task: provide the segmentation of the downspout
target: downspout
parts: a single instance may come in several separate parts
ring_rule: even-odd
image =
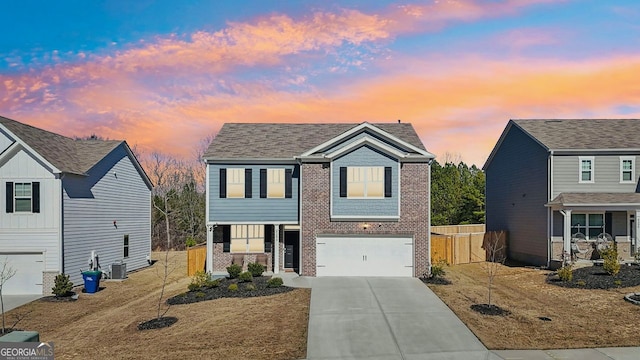
[[[551,262],[552,242],[553,215],[553,210],[549,206],[547,209],[547,218],[548,216],[547,225],[547,267],[549,267]],[[550,150],[548,157],[548,189],[547,202],[551,201],[551,199],[553,192],[553,155],[553,150]]]
[[[213,272],[213,245],[213,232],[216,227],[216,224],[209,225],[210,219],[210,196],[213,196],[210,192],[210,181],[209,177],[210,167],[209,163],[205,160],[206,165],[205,180],[205,195],[205,215],[206,219],[205,220],[207,237],[206,239],[207,253],[205,258],[206,266],[205,271],[210,274],[214,273]]]
[[[433,158],[427,162],[429,175],[428,180],[428,192],[427,190],[428,198],[428,217],[427,232],[428,250],[427,248],[428,256],[428,270],[430,275],[431,273],[432,264],[431,257],[431,223],[432,219],[431,214],[431,169]]]
[[[302,276],[303,270],[302,272],[303,264],[302,258],[304,252],[302,246],[303,229],[302,216],[302,193],[303,181],[302,166],[302,162],[300,158],[296,158],[299,167],[298,188],[298,199],[299,203],[298,208],[299,226],[298,247],[299,258],[298,267],[298,275]]]
[[[59,178],[60,184],[59,190],[60,192],[60,206],[58,238],[59,244],[59,273],[65,273],[64,264],[64,189],[63,185],[64,173],[61,173]],[[45,271],[48,270],[46,266],[47,265],[46,260],[46,255],[45,258]]]

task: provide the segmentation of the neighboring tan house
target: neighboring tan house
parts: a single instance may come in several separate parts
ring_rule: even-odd
[[[204,156],[207,163],[207,272],[224,271],[234,258],[244,265],[263,257],[270,272],[293,271],[306,276],[419,276],[428,271],[430,263],[429,253],[430,165],[434,155],[426,151],[412,125],[403,123],[371,124],[280,124],[230,123],[223,126]]]
[[[50,294],[56,274],[67,273],[76,286],[82,284],[81,270],[88,270],[92,250],[97,254],[102,270],[108,273],[111,263],[124,262],[127,270],[134,270],[146,266],[151,247],[151,217],[150,206],[152,185],[125,141],[76,140],[11,120],[0,116],[0,205],[0,263],[8,259],[8,264],[17,271],[15,276],[7,281],[2,294]]]
[[[639,224],[636,220],[640,215],[640,199],[637,162],[640,151],[640,119],[587,119],[555,120],[510,120],[484,166],[486,177],[486,231],[505,230],[509,231],[509,258],[539,265],[547,265],[553,260],[561,260],[564,253],[586,252],[590,246],[604,238],[615,239],[621,257],[628,258],[637,250],[636,236]]]

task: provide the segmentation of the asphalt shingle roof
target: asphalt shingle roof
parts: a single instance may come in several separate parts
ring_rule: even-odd
[[[291,159],[359,125],[355,123],[294,124],[284,123],[225,123],[203,156],[208,159]],[[420,149],[425,150],[424,146],[410,123],[381,123],[377,124],[371,124]]]
[[[540,142],[549,149],[574,149],[578,150],[587,149],[640,149],[640,119],[519,119],[511,121]]]
[[[119,140],[76,140],[3,117],[0,116],[0,123],[23,141],[30,147],[62,172],[78,174],[84,174],[102,159],[123,142]]]
[[[623,204],[640,204],[640,193],[561,193],[548,204],[553,205],[600,205]]]

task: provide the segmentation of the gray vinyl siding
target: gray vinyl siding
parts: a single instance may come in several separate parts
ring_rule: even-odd
[[[361,216],[365,217],[386,216],[399,216],[399,184],[398,161],[382,153],[367,146],[362,146],[333,161],[331,167],[332,175],[332,192],[331,196],[332,206],[332,216]],[[340,197],[340,167],[348,167],[350,166],[376,166],[391,167],[392,171],[392,196],[387,198],[379,199],[351,199],[344,197]]]
[[[614,240],[616,236],[627,236],[627,212],[623,211],[612,212],[612,227],[611,234],[614,238]]]
[[[558,211],[553,211],[553,219],[552,236],[559,237],[563,237],[564,235],[563,229],[564,227],[564,216]]]
[[[209,222],[252,222],[259,223],[298,222],[299,166],[290,164],[284,165],[273,164],[265,165],[232,165],[208,164],[209,176],[209,187],[207,196],[209,196]],[[220,198],[220,168],[237,168],[252,169],[252,198]],[[270,169],[269,168],[292,169],[292,198],[260,198],[260,169]]]
[[[580,183],[579,178],[580,156],[574,155],[556,155],[552,157],[553,165],[553,191],[552,198],[563,192],[636,192],[636,183],[640,173],[638,170],[638,161],[637,156],[635,161],[634,178],[636,182],[632,183],[620,183],[620,156],[616,155],[598,155],[594,156],[593,170],[594,178],[594,183]],[[588,153],[583,156],[590,156]]]
[[[63,178],[63,209],[64,213],[63,232],[64,270],[75,284],[82,284],[80,270],[88,268],[88,260],[93,249],[97,252],[101,268],[105,271],[109,271],[109,267],[112,263],[122,261],[126,263],[127,271],[138,269],[147,265],[146,257],[151,252],[151,192],[128,156],[123,146],[120,146],[91,169],[88,177],[68,175]],[[124,235],[129,235],[129,258],[123,258],[123,243]]]
[[[547,264],[548,252],[547,223],[548,209],[544,206],[547,202],[547,164],[548,154],[545,149],[515,126],[512,126],[486,169],[486,225],[487,231],[494,231],[505,230],[509,232],[509,258],[533,264],[542,265]]]

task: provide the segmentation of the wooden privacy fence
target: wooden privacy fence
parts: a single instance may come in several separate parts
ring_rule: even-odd
[[[490,260],[491,249],[496,250],[497,254],[493,259],[498,260],[506,258],[507,250],[507,231],[497,231],[485,232],[485,224],[469,225],[433,226],[431,237],[431,259],[434,264],[440,261],[444,261],[448,264],[453,265],[477,262],[482,262],[486,260]],[[468,231],[463,234],[456,231]],[[497,242],[496,246],[491,245]]]
[[[205,271],[206,249],[206,245],[198,245],[200,246],[190,247],[187,251],[187,270],[188,276],[195,276],[196,271],[200,270]]]

